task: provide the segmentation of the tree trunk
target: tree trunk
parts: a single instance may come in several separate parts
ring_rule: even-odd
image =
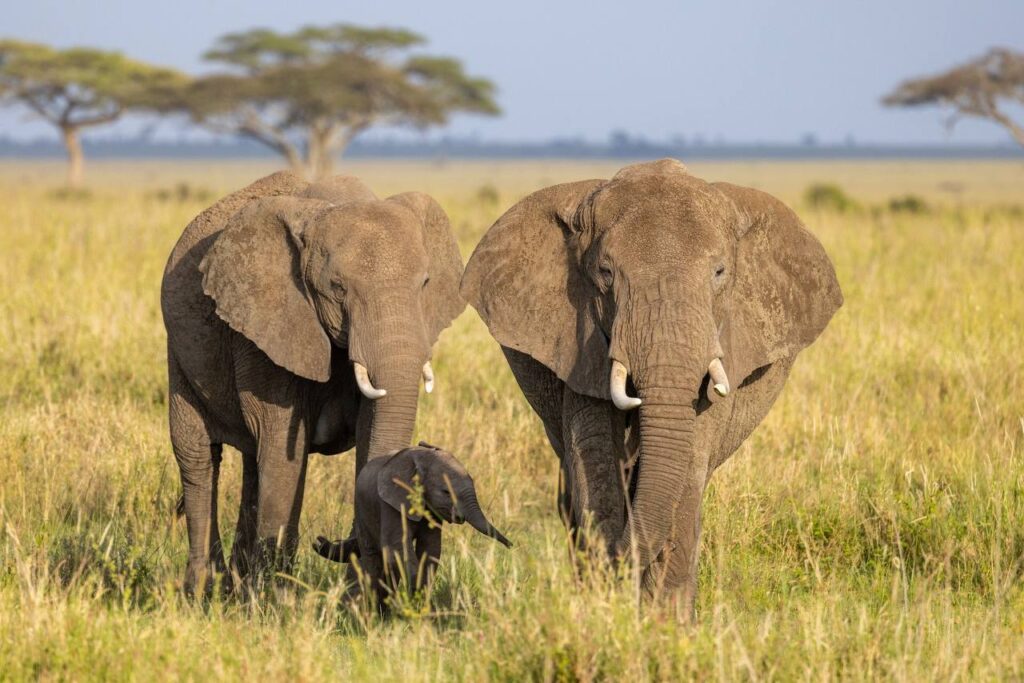
[[[300,153],[292,146],[281,146],[278,150],[287,160],[290,168],[293,172],[301,177],[307,177],[306,167]]]
[[[1000,110],[993,109],[991,118],[1008,130],[1017,143],[1024,147],[1024,128],[1017,124]]]
[[[61,127],[62,137],[68,158],[67,179],[67,187],[74,189],[81,188],[84,170],[84,160],[78,126],[66,125]]]
[[[334,160],[344,152],[356,131],[352,130],[333,127],[325,129],[314,128],[310,129],[307,138],[307,150],[306,163],[311,179],[321,179],[329,176],[333,173],[334,165]]]

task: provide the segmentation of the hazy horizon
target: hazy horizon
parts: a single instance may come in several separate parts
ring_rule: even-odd
[[[822,144],[853,142],[884,145],[995,144],[1010,141],[1007,132],[987,121],[961,120],[951,133],[943,124],[946,113],[937,108],[903,110],[882,108],[878,99],[904,78],[940,71],[998,45],[1021,49],[1024,3],[999,0],[967,5],[949,0],[909,0],[896,4],[874,0],[846,5],[798,0],[776,8],[759,3],[681,5],[664,0],[642,0],[600,11],[583,2],[553,3],[523,0],[513,12],[496,12],[493,6],[459,1],[428,10],[408,0],[380,4],[336,7],[325,0],[314,0],[297,7],[279,3],[187,0],[155,6],[112,0],[82,4],[44,0],[7,7],[0,35],[61,46],[84,45],[117,50],[134,57],[196,73],[216,67],[201,61],[201,54],[223,33],[261,27],[287,32],[307,24],[341,23],[402,26],[427,37],[426,51],[461,58],[469,71],[495,80],[504,116],[494,119],[458,116],[449,127],[433,131],[431,137],[446,135],[504,142],[578,138],[601,143],[615,130],[652,140],[701,139],[708,143],[794,143],[811,134]],[[40,122],[26,123],[23,109],[5,108],[0,114],[0,134],[23,140],[53,135],[51,128]],[[171,139],[190,129],[181,120],[160,123],[158,136]],[[141,124],[134,120],[98,131],[104,136],[133,134]]]

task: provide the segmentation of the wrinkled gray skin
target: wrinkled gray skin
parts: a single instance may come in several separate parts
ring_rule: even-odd
[[[255,569],[288,567],[295,553],[308,453],[335,454],[357,446],[356,471],[368,460],[409,444],[413,432],[422,367],[437,336],[464,307],[457,289],[463,266],[445,214],[433,199],[420,193],[408,193],[380,200],[356,178],[340,176],[309,185],[290,173],[275,173],[221,200],[192,220],[173,250],[164,274],[161,302],[168,339],[170,434],[181,477],[190,548],[185,580],[186,591],[209,587],[213,573],[225,570],[217,518],[217,486],[222,444],[230,444],[243,454],[243,485],[236,537],[231,556],[232,574],[244,579]],[[364,365],[375,388],[387,390],[387,395],[372,402],[359,392],[353,374],[353,361]]]
[[[817,337],[843,301],[834,270],[824,250],[791,210],[766,193],[725,183],[710,184],[689,174],[679,161],[663,160],[624,167],[612,180],[592,180],[554,186],[528,196],[503,215],[481,241],[467,265],[461,290],[499,343],[526,398],[542,420],[549,440],[561,461],[564,487],[560,506],[572,531],[590,523],[612,558],[631,558],[639,569],[644,596],[669,598],[686,620],[694,617],[701,499],[711,473],[735,451],[767,413],[781,391],[797,353]],[[626,413],[612,404],[609,377],[613,359],[629,370],[628,392],[642,400],[639,409]],[[720,358],[731,388],[724,398],[709,390],[709,363]]]
[[[465,522],[481,533],[493,538],[507,547],[512,543],[488,521],[479,504],[473,480],[459,461],[450,453],[422,442],[419,446],[403,449],[389,457],[373,460],[364,467],[356,481],[356,547],[345,541],[329,541],[321,535],[314,547],[319,554],[334,561],[349,561],[355,556],[382,604],[402,576],[406,579],[408,589],[414,590],[427,584],[441,556],[441,524],[445,522],[459,524]],[[419,505],[410,497],[415,483],[422,487],[422,499]]]

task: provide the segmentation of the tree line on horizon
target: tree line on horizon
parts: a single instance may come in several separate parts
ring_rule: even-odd
[[[354,137],[372,126],[391,125],[423,129],[445,124],[453,113],[500,114],[492,81],[468,74],[458,59],[412,52],[427,42],[422,36],[404,29],[337,24],[326,26],[307,26],[289,34],[260,29],[224,35],[202,57],[221,66],[218,72],[194,77],[177,70],[148,64],[116,52],[87,48],[58,49],[43,44],[0,39],[0,102],[22,106],[58,129],[68,156],[68,184],[75,188],[83,182],[84,162],[80,136],[83,129],[112,123],[128,112],[187,115],[193,122],[215,132],[241,136],[256,141],[282,156],[294,171],[313,177],[326,176]]]
[[[202,57],[221,69],[199,77],[129,58],[117,52],[81,47],[65,49],[10,39],[0,41],[0,104],[21,106],[57,128],[68,157],[68,184],[74,188],[82,183],[84,161],[80,135],[83,129],[109,124],[130,112],[161,115],[180,114],[210,131],[251,139],[281,155],[294,171],[313,177],[326,176],[355,137],[371,127],[385,125],[423,129],[446,124],[453,113],[500,115],[492,80],[468,74],[459,59],[418,53],[426,38],[409,30],[389,27],[363,27],[343,23],[324,26],[306,26],[288,34],[260,28],[221,36]],[[982,56],[938,74],[906,80],[881,100],[887,106],[941,105],[953,109],[948,125],[965,116],[985,118],[1002,126],[1024,147],[1024,124],[1016,122],[1004,107],[1024,105],[1024,53],[997,47]]]

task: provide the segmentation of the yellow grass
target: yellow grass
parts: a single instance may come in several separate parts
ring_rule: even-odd
[[[1024,353],[1024,164],[1015,162],[892,162],[693,163],[694,173],[772,190],[798,209],[834,259],[847,302],[821,339],[801,356],[785,392],[765,422],[715,478],[707,498],[698,627],[691,630],[634,609],[628,584],[596,573],[574,579],[554,505],[557,466],[537,422],[516,388],[495,344],[470,309],[442,336],[435,356],[439,390],[422,400],[417,436],[452,448],[473,472],[490,516],[517,544],[510,552],[460,526],[447,529],[444,565],[432,599],[388,623],[338,606],[341,572],[303,547],[290,587],[248,603],[188,604],[177,591],[185,556],[184,531],[171,512],[180,489],[166,431],[165,344],[157,297],[164,260],[181,229],[207,202],[201,191],[222,195],[272,168],[250,163],[93,162],[89,197],[55,196],[63,169],[51,163],[0,163],[0,678],[224,678],[399,680],[581,680],[886,678],[904,680],[1021,678],[1024,674]],[[344,170],[361,175],[382,194],[419,188],[433,193],[448,210],[465,256],[499,213],[521,196],[546,184],[613,173],[618,163],[484,162],[352,162]],[[347,531],[351,513],[352,455],[313,459],[302,526],[304,538]],[[802,207],[803,190],[814,182],[838,183],[860,206],[839,214]],[[222,472],[222,528],[230,543],[240,479],[238,458],[231,453]],[[923,215],[891,212],[887,200],[910,192],[933,207]],[[157,196],[183,180],[191,186],[184,200]]]

